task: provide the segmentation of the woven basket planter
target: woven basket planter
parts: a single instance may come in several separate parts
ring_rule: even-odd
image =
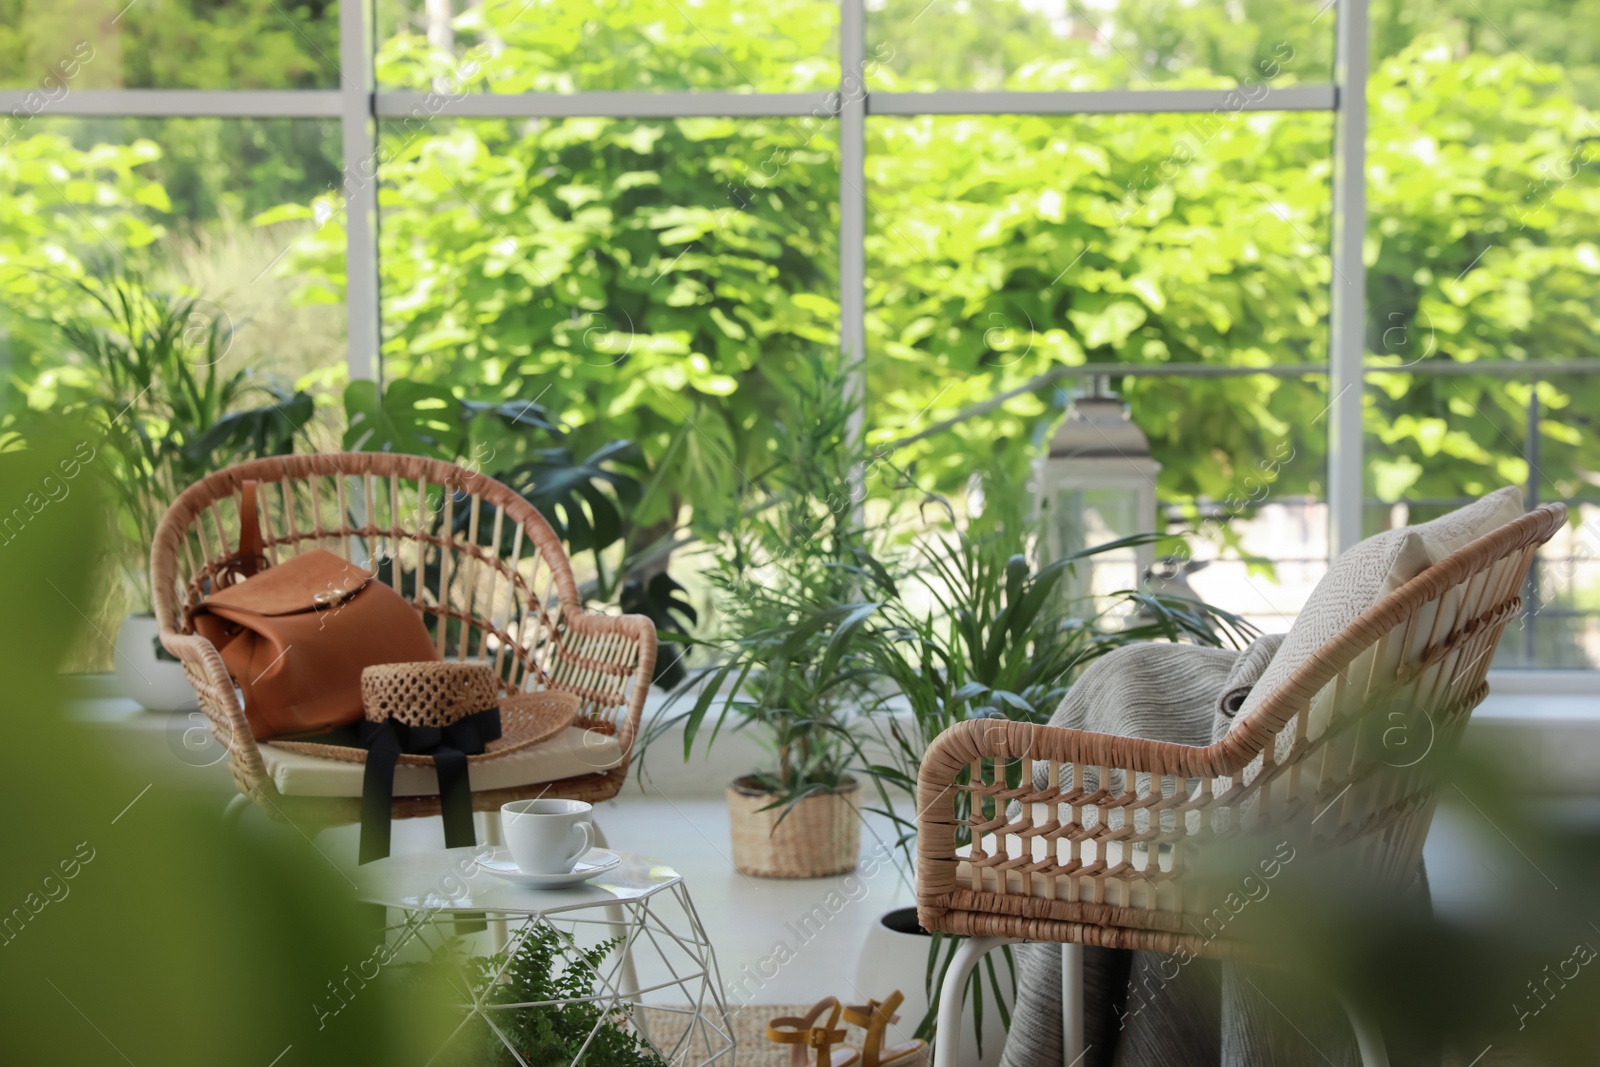
[[[841,874],[854,870],[859,858],[860,824],[857,801],[860,786],[850,778],[836,791],[806,797],[784,815],[782,806],[762,811],[779,798],[744,779],[738,779],[727,790],[734,866],[745,875],[778,878],[810,878]]]

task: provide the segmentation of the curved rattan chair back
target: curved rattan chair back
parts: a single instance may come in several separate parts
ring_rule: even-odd
[[[490,663],[509,692],[549,688],[573,693],[581,699],[580,723],[618,734],[624,755],[629,752],[654,660],[654,629],[645,618],[586,615],[565,550],[549,524],[527,500],[496,480],[456,465],[422,457],[384,453],[291,455],[248,462],[214,473],[185,490],[171,506],[155,534],[151,564],[153,598],[164,642],[183,659],[206,710],[235,757],[241,784],[253,783],[261,769],[254,746],[232,743],[244,721],[215,652],[197,647],[191,620],[212,579],[239,543],[242,483],[256,480],[265,557],[270,565],[318,547],[375,572],[422,613],[442,657]]]
[[[1196,876],[1202,851],[1219,838],[1254,834],[1267,843],[1292,835],[1319,850],[1338,850],[1359,875],[1384,888],[1401,889],[1414,877],[1433,812],[1439,763],[1457,745],[1470,713],[1487,695],[1486,673],[1503,629],[1521,610],[1520,590],[1535,552],[1564,524],[1565,508],[1549,504],[1466,546],[1380,601],[1331,640],[1216,744],[1194,747],[993,720],[967,723],[947,731],[930,747],[919,781],[918,898],[922,921],[928,929],[1223,956],[1232,949],[1225,934],[1205,935],[1217,904],[1214,887]],[[1034,787],[1039,763],[1049,786]],[[962,837],[973,841],[969,856],[959,852]]]

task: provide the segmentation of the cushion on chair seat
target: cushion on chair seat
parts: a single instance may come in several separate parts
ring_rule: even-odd
[[[512,752],[505,757],[473,763],[469,766],[470,786],[476,792],[549,782],[612,769],[622,760],[616,735],[572,725],[548,741]],[[364,763],[322,758],[281,749],[268,742],[258,746],[264,765],[277,790],[284,795],[319,797],[360,797],[363,791]],[[403,765],[396,766],[394,792],[395,796],[430,796],[440,792],[434,767]]]

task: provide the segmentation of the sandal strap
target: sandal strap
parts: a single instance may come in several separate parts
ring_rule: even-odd
[[[789,1044],[804,1044],[813,1047],[823,1047],[828,1044],[841,1043],[847,1035],[846,1031],[817,1026],[806,1027],[801,1019],[793,1017],[786,1017],[772,1020],[768,1025],[766,1032],[768,1039],[776,1043]],[[794,1027],[791,1029],[779,1029],[779,1027]]]
[[[820,1001],[803,1017],[779,1017],[769,1021],[766,1032],[768,1039],[776,1043],[808,1046],[821,1049],[843,1041],[847,1035],[843,1029],[836,1029],[841,1012],[841,1007],[835,998],[828,997]],[[828,1013],[826,1023],[819,1022],[824,1013]]]
[[[766,1036],[771,1042],[787,1044],[802,1044],[808,1039],[809,1029],[799,1017],[780,1017],[770,1021],[766,1029]]]
[[[851,1005],[843,1007],[843,1015],[848,1022],[863,1028],[868,1028],[880,1021],[886,1025],[898,1021],[899,1016],[895,1012],[904,998],[900,991],[895,991],[884,1001],[870,1000],[864,1005]]]
[[[864,1005],[854,1005],[843,1008],[843,1012],[848,1021],[866,1030],[866,1039],[863,1043],[861,1063],[862,1067],[878,1067],[882,1060],[884,1034],[888,1026],[898,1020],[898,1015],[894,1013],[904,1000],[903,992],[895,990],[884,1001],[870,1000]]]
[[[818,1027],[810,1030],[808,1034],[806,1043],[812,1048],[828,1048],[843,1041],[847,1033],[843,1030],[831,1030]]]

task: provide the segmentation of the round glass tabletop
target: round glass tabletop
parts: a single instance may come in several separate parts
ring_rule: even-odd
[[[679,873],[657,860],[634,853],[618,852],[621,864],[579,885],[557,889],[533,889],[517,886],[475,863],[478,857],[488,858],[495,850],[485,845],[387,857],[361,866],[350,872],[357,885],[358,898],[365,902],[406,909],[445,912],[488,912],[533,915],[642,899],[680,882]]]

